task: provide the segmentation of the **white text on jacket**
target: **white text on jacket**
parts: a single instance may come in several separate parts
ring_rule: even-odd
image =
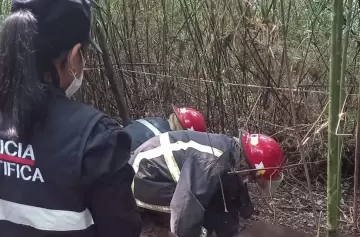
[[[0,172],[2,171],[5,176],[14,177],[27,181],[31,181],[33,182],[37,181],[44,182],[44,180],[39,168],[35,168],[35,157],[33,149],[31,145],[26,145],[26,146],[21,143],[17,143],[13,141],[0,140]]]

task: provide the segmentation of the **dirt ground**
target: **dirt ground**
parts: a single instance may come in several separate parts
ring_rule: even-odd
[[[285,225],[309,234],[309,236],[319,237],[326,236],[326,187],[316,181],[313,189],[313,197],[316,210],[316,218],[314,215],[306,182],[297,180],[295,179],[285,179],[283,184],[278,190],[274,196],[265,198],[260,196],[256,187],[251,185],[249,188],[252,199],[255,206],[255,211],[252,217],[248,220],[244,221],[245,225],[248,225],[255,220],[262,219],[274,223]],[[343,193],[341,209],[340,234],[343,237],[347,237],[354,236],[352,216],[352,190],[346,182],[343,185]],[[167,230],[164,226],[168,224],[162,219],[158,219],[158,217],[153,217],[150,213],[143,216],[144,226],[141,237],[155,237],[166,236]],[[316,226],[320,219],[320,227],[318,230]]]

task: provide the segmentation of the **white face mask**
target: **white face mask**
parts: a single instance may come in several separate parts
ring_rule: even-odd
[[[84,70],[83,70],[79,78],[76,77],[74,72],[71,73],[74,75],[74,78],[72,82],[69,86],[65,91],[66,96],[69,98],[75,94],[78,91],[82,84],[84,74]],[[83,64],[83,67],[85,67],[85,62],[81,50],[80,52]]]

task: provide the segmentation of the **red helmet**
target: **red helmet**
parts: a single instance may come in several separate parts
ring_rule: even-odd
[[[179,108],[175,107],[177,106],[172,105],[173,110],[183,128],[186,129],[202,132],[206,132],[206,127],[204,118],[202,114],[198,111],[192,108],[187,107]]]
[[[272,138],[268,136],[261,134],[249,134],[248,132],[244,132],[242,136],[242,144],[247,158],[249,162],[253,167],[252,168],[260,169],[262,168],[281,167],[278,169],[272,169],[258,170],[258,174],[261,174],[264,178],[268,180],[273,179],[279,176],[282,170],[285,160],[283,152],[279,144]]]

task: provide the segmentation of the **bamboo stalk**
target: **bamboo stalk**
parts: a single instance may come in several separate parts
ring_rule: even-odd
[[[327,179],[327,237],[334,237],[338,235],[339,219],[340,211],[339,213],[340,197],[340,187],[338,186],[341,175],[339,166],[341,166],[341,160],[339,156],[339,139],[336,133],[337,122],[339,118],[340,98],[340,84],[341,74],[342,58],[341,54],[342,50],[342,37],[343,15],[343,0],[333,0],[332,11],[332,23],[331,46],[330,74],[329,87],[330,96],[329,101],[329,115],[328,138],[328,156]]]
[[[358,220],[357,222],[358,214],[358,198],[359,178],[359,174],[360,154],[360,128],[359,124],[360,120],[360,82],[359,85],[358,100],[357,115],[357,119],[356,140],[355,156],[354,179],[354,188],[353,192],[354,192],[353,196],[354,200],[353,207],[354,212],[353,214],[354,228],[355,236],[358,232]]]
[[[352,20],[353,6],[353,0],[348,0],[347,7],[348,9],[346,21],[346,26],[344,32],[344,37],[342,55],[342,59],[341,72],[339,94],[339,114],[343,112],[340,109],[344,107],[345,99],[345,76],[347,69],[347,56],[348,52],[349,40],[350,33]],[[338,172],[340,176],[337,183],[337,189],[340,190],[341,188],[341,168],[342,160],[343,140],[340,135],[338,142],[339,153],[338,156],[339,161]],[[343,134],[345,125],[339,120],[340,124],[338,134]],[[357,217],[357,209],[354,209],[354,218]],[[354,219],[355,232],[356,231],[357,223],[356,219]],[[340,201],[341,196],[337,197]],[[341,193],[339,190],[338,194],[341,195]],[[355,192],[354,197],[356,201]],[[356,204],[354,201],[354,208]],[[356,172],[356,166],[355,168],[355,174]],[[355,189],[355,182],[354,187]]]

